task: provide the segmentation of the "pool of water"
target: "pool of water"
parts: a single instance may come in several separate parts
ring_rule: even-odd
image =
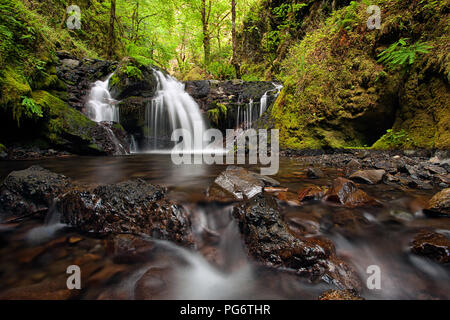
[[[53,213],[44,221],[33,219],[0,225],[0,298],[104,299],[316,299],[324,291],[332,287],[322,283],[311,284],[297,277],[287,270],[274,270],[255,264],[247,257],[237,227],[231,217],[232,206],[205,202],[205,191],[219,173],[225,169],[225,165],[173,165],[169,155],[148,154],[119,157],[75,157],[29,161],[0,162],[0,180],[12,171],[24,169],[36,164],[69,177],[75,182],[87,187],[115,183],[135,178],[139,178],[169,188],[169,197],[183,205],[191,216],[196,240],[196,250],[188,250],[163,241],[131,239],[125,235],[114,237],[80,233],[69,227],[57,223],[58,217]],[[450,274],[448,268],[410,253],[409,244],[416,232],[422,228],[432,229],[447,235],[450,231],[450,219],[426,218],[421,212],[423,203],[433,195],[433,191],[417,191],[379,184],[374,186],[360,185],[362,189],[382,202],[383,206],[378,208],[350,209],[319,202],[305,204],[301,206],[283,205],[283,217],[293,232],[301,232],[309,236],[323,236],[334,241],[338,255],[353,265],[364,285],[369,275],[366,268],[375,265],[381,270],[381,290],[364,289],[362,295],[368,299],[450,299]],[[308,179],[305,173],[310,164],[298,160],[280,158],[280,172],[274,178],[294,193],[310,185],[328,185],[334,178],[344,175],[344,168],[322,168],[326,177],[316,180]],[[67,269],[69,265],[79,265],[82,273],[82,290],[66,291]],[[128,255],[118,255],[116,250],[121,244],[138,241],[137,249]],[[246,166],[250,169],[258,171],[256,166]]]

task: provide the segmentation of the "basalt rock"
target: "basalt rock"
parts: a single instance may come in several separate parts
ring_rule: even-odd
[[[248,109],[251,102],[253,102],[253,111],[260,110],[260,101],[264,94],[267,93],[267,109],[273,104],[277,96],[278,92],[276,88],[272,82],[257,81],[251,82],[247,82],[239,80],[229,81],[201,80],[197,81],[185,81],[186,90],[196,101],[199,105],[201,110],[207,113],[212,124],[217,128],[224,131],[230,128],[235,128],[238,116],[242,120],[244,111]]]
[[[257,195],[252,199],[244,202],[234,207],[233,216],[238,222],[240,231],[244,239],[249,255],[259,262],[270,267],[290,269],[299,275],[306,277],[312,281],[321,280],[341,288],[360,289],[360,282],[352,268],[336,256],[334,245],[327,239],[316,237],[308,237],[295,236],[281,217],[280,209],[274,197],[269,195]]]
[[[363,206],[370,205],[376,205],[377,201],[373,198],[368,195],[362,190],[358,189],[355,183],[349,180],[342,178],[338,178],[333,181],[332,187],[327,191],[324,200],[331,202],[336,202],[350,208]]]
[[[89,95],[92,84],[96,81],[104,79],[117,68],[117,62],[108,61],[93,59],[79,59],[65,52],[58,52],[59,63],[57,67],[57,77],[64,82],[67,87],[67,104],[81,112],[85,112],[85,103]]]
[[[20,217],[32,214],[40,213],[45,214],[52,204],[54,199],[61,195],[72,187],[70,180],[66,177],[49,171],[39,166],[33,166],[25,170],[11,172],[3,182],[0,188],[0,219],[12,217]]]
[[[425,208],[425,213],[432,216],[439,216],[450,217],[450,188],[447,188],[438,193],[430,200],[426,209]]]
[[[143,234],[158,239],[169,240],[184,245],[192,245],[192,236],[189,221],[183,208],[165,199],[165,189],[150,184],[139,179],[112,185],[100,186],[91,191],[81,191],[75,190],[66,194],[56,206],[62,215],[62,221],[83,231],[103,234],[120,233]]]
[[[274,179],[251,172],[241,167],[233,166],[229,166],[225,171],[220,174],[209,188],[207,192],[209,199],[214,201],[227,202],[250,199],[256,195],[262,193],[265,186],[277,186],[280,184]]]
[[[411,244],[411,251],[416,254],[427,257],[435,261],[443,264],[450,262],[450,240],[444,235],[439,233],[423,230],[417,234]]]
[[[381,182],[386,172],[385,170],[359,170],[351,175],[350,178],[351,179],[355,181],[369,184],[374,185],[372,184],[377,184]]]

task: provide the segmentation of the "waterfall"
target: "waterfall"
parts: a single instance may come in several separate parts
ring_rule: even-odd
[[[134,136],[132,134],[130,137],[130,152],[131,154],[136,153],[138,152],[138,148],[136,140]]]
[[[172,77],[164,74],[160,70],[155,70],[154,73],[158,83],[156,96],[151,102],[147,104],[145,115],[147,130],[146,134],[148,148],[152,151],[160,151],[169,149],[174,145],[170,141],[172,132],[177,129],[183,129],[190,133],[192,138],[197,136],[202,137],[206,129],[206,126],[198,105],[192,97],[186,92],[183,84]],[[203,142],[196,142],[194,150],[198,151],[203,149]],[[184,150],[191,151],[191,146],[185,146]]]
[[[115,122],[119,123],[119,109],[117,105],[117,101],[112,98],[110,93],[108,89],[109,82],[113,74],[110,74],[105,81],[97,80],[91,90],[87,104],[87,116],[92,120],[96,122],[101,122],[105,121],[110,122]]]
[[[237,115],[236,120],[236,128],[241,128],[247,130],[251,128],[254,122],[260,118],[264,113],[267,109],[269,100],[269,94],[275,98],[279,95],[283,86],[273,83],[274,89],[267,90],[264,94],[260,99],[259,105],[260,103],[259,111],[254,108],[255,102],[251,98],[248,105],[244,106],[242,111],[241,108],[240,103],[239,103]]]

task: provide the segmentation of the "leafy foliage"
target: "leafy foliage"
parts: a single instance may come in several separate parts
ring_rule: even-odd
[[[24,112],[27,114],[28,118],[32,118],[33,116],[42,117],[43,117],[43,113],[42,109],[33,99],[26,96],[22,96],[22,102],[21,104],[24,108]]]
[[[393,70],[400,67],[405,68],[413,64],[419,54],[427,54],[433,47],[428,44],[424,42],[419,41],[411,45],[408,45],[408,38],[403,38],[389,46],[388,48],[378,55],[378,62],[386,64],[388,68]]]

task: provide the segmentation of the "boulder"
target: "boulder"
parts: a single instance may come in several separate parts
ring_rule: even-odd
[[[350,178],[352,180],[363,183],[371,184],[371,185],[380,183],[383,179],[384,175],[385,177],[386,171],[384,170],[359,170],[351,175]]]
[[[62,216],[62,222],[84,231],[102,234],[111,234],[126,233],[150,236],[157,239],[169,240],[184,245],[191,245],[193,241],[191,232],[190,223],[183,208],[165,199],[166,190],[158,186],[151,185],[143,180],[137,179],[112,185],[100,186],[91,191],[82,191],[74,190],[64,195],[57,205],[58,209]]]
[[[450,262],[450,240],[444,235],[439,233],[423,230],[416,235],[411,244],[411,251],[416,254],[429,258],[437,262],[442,264]]]
[[[332,186],[325,195],[324,200],[331,202],[336,202],[341,204],[347,207],[357,207],[369,205],[376,205],[377,201],[373,198],[368,195],[362,190],[358,189],[355,183],[350,180],[343,178],[338,178],[333,181]]]
[[[120,63],[117,69],[111,79],[109,85],[111,94],[115,99],[120,100],[128,97],[137,96],[146,98],[150,98],[154,96],[157,88],[157,81],[152,68],[140,64],[131,58],[125,57]]]
[[[427,208],[424,210],[426,214],[433,216],[439,216],[450,217],[450,188],[448,188],[443,190],[435,195],[433,197],[429,202]]]
[[[295,236],[281,217],[280,209],[274,196],[260,194],[251,199],[236,205],[233,210],[233,216],[237,221],[249,255],[257,261],[267,266],[278,268],[286,268],[292,270],[299,275],[304,276],[312,281],[321,280],[342,288],[360,288],[360,281],[351,267],[336,257],[334,245],[327,239],[316,237],[305,237]]]
[[[52,204],[54,199],[60,196],[72,187],[70,180],[65,176],[51,172],[39,166],[33,166],[25,170],[19,171],[14,171],[9,174],[0,187],[0,213],[3,212],[0,216],[0,220],[11,217],[21,217],[27,215],[39,213],[45,214]]]
[[[229,166],[225,171],[220,174],[209,188],[207,192],[209,199],[214,201],[227,202],[250,199],[256,195],[262,193],[265,186],[276,186],[280,184],[277,181],[269,177],[260,175],[256,173],[248,171],[241,167],[233,166]]]

